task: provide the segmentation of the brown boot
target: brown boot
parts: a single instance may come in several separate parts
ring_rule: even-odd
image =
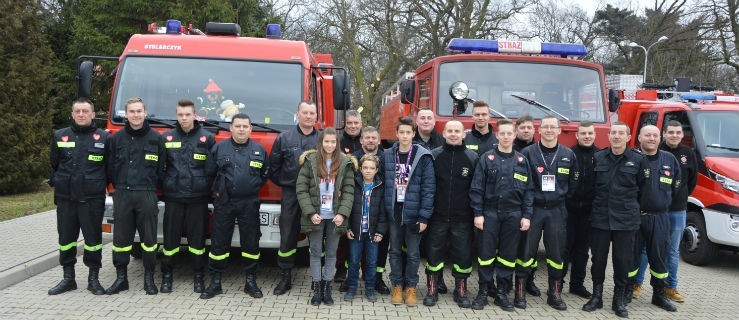
[[[391,300],[391,304],[396,305],[402,305],[403,303],[402,286],[394,286],[392,289]]]
[[[417,303],[416,288],[414,288],[408,287],[407,289],[406,287],[405,298],[405,302],[408,307],[416,307]]]
[[[633,299],[635,299],[639,297],[641,293],[642,289],[642,285],[640,284],[635,284],[633,288],[633,292],[632,295]]]
[[[681,303],[685,301],[685,298],[679,293],[677,289],[673,288],[665,288],[664,290],[666,295],[670,300]]]

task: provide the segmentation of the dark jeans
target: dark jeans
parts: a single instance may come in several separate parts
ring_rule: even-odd
[[[420,263],[420,244],[421,234],[414,230],[417,226],[400,225],[398,222],[390,222],[390,248],[389,252],[391,272],[390,279],[393,286],[401,286],[404,284],[410,288],[416,288],[419,279],[418,270]],[[407,260],[404,267],[402,256],[404,246],[406,248]]]
[[[374,290],[376,278],[376,273],[372,271],[376,268],[379,244],[379,243],[372,241],[371,236],[367,233],[362,233],[359,237],[352,240],[348,240],[349,250],[349,256],[348,260],[349,266],[346,282],[349,292],[355,292],[358,286],[359,270],[363,251],[365,255],[366,270],[370,271],[364,273],[365,286],[365,290],[369,291]]]

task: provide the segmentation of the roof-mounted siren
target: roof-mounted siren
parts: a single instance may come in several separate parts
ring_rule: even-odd
[[[241,29],[239,25],[235,23],[208,22],[207,22],[205,29],[205,33],[208,35],[233,36],[240,36]]]
[[[510,53],[556,55],[563,57],[574,56],[583,56],[587,55],[587,49],[583,44],[560,43],[545,43],[529,41],[494,40],[453,38],[447,46],[447,50],[451,52],[462,52],[466,53],[477,52]]]
[[[179,20],[175,20],[171,19],[172,20],[167,20],[166,27],[166,34],[181,34],[183,30],[181,22]]]
[[[281,28],[279,24],[268,24],[266,28],[266,38],[271,39],[281,39]]]

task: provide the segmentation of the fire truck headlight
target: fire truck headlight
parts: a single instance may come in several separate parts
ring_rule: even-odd
[[[735,232],[739,232],[739,216],[735,215],[732,215],[730,216],[731,220],[729,225],[731,230]]]
[[[452,98],[457,101],[464,100],[462,99],[468,98],[467,97],[469,93],[469,89],[465,82],[458,81],[456,82],[455,82],[450,86],[449,93]]]
[[[712,170],[709,170],[709,173],[712,178],[720,184],[726,189],[735,193],[739,193],[739,182],[727,177]]]

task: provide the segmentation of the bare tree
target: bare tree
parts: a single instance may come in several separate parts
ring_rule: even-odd
[[[713,53],[715,61],[719,62],[733,69],[735,74],[724,79],[730,83],[730,87],[735,91],[739,88],[739,84],[736,80],[739,73],[739,33],[739,0],[711,0],[706,2],[701,7],[706,17],[704,27],[705,32],[703,37],[714,49]],[[720,85],[726,85],[725,82]]]

